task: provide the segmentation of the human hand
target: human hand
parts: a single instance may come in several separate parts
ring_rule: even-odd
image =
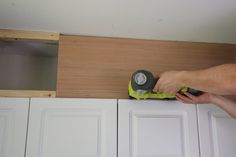
[[[183,80],[183,76],[185,72],[183,71],[169,71],[161,74],[159,79],[156,84],[153,90],[155,92],[162,93],[175,94],[182,88],[180,87],[184,87]]]
[[[176,94],[176,99],[184,103],[197,104],[211,103],[212,102],[212,98],[214,95],[210,93],[204,93],[198,96],[195,96],[187,92],[185,93],[184,94],[184,95],[177,93]]]

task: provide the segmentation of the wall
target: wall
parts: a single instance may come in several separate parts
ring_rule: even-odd
[[[218,43],[236,43],[236,1],[234,0],[68,0],[64,1],[52,0],[29,1],[23,0],[19,1],[15,0],[0,0],[0,28],[51,31],[56,31],[65,34],[86,35],[97,36],[120,37],[146,39],[172,40],[183,41],[217,42]]]

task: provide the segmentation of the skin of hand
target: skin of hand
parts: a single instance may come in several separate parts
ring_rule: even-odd
[[[219,95],[235,95],[236,93],[236,64],[225,64],[201,70],[187,71],[168,71],[161,74],[153,90],[154,92],[161,93],[166,93],[175,94],[183,87],[190,87],[196,90],[203,91],[210,93],[213,93]]]
[[[209,93],[203,93],[203,94],[199,96],[195,96],[189,93],[184,93],[184,95],[177,93],[176,95],[176,99],[184,103],[197,104],[205,104],[210,103],[214,104],[222,109],[234,118],[236,119],[236,102],[233,101],[229,99],[222,96]]]
[[[212,97],[214,97],[214,94],[206,93],[204,93],[198,96],[195,96],[187,92],[185,93],[184,94],[184,95],[177,93],[176,94],[176,99],[184,103],[198,104],[211,103],[212,103]]]
[[[183,79],[182,75],[184,74],[184,71],[169,71],[162,73],[159,78],[159,79],[156,84],[153,91],[155,92],[162,93],[176,94],[183,86],[183,82],[182,77]]]

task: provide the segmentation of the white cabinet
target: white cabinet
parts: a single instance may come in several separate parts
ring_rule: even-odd
[[[30,116],[26,157],[116,157],[117,155],[117,100],[87,99],[44,99],[36,98],[31,100]]]
[[[201,153],[201,157],[235,157],[236,155],[236,120],[232,118],[227,114],[220,109],[213,105],[198,105],[199,125],[200,145]]]
[[[29,101],[29,99],[23,98],[22,98],[0,98],[0,157],[24,157],[27,127]]]
[[[118,100],[119,107],[118,116],[119,118],[118,123],[118,157],[186,157],[198,157],[199,155],[198,131],[197,124],[196,106],[188,104],[188,105],[175,101],[147,101],[125,100]]]
[[[122,100],[106,99],[74,99],[52,98],[32,98],[31,100],[26,98],[0,98],[0,157],[118,157],[200,157],[235,157],[236,151],[235,147],[236,143],[236,120],[232,118],[226,113],[213,105],[197,105],[183,104],[177,101],[152,101]]]

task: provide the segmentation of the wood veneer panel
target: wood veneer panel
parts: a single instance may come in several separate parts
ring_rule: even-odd
[[[71,36],[61,35],[59,41],[59,56],[58,69],[57,92],[57,97],[73,97],[96,98],[127,98],[127,85],[133,72],[139,69],[146,69],[151,71],[157,75],[168,70],[195,70],[225,63],[236,63],[236,45],[224,44],[216,44],[200,43],[165,41],[143,40],[125,39],[105,38],[97,37]]]

